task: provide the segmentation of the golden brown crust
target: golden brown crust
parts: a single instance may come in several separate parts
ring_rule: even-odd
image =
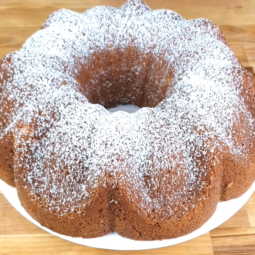
[[[0,140],[0,178],[8,184],[14,187],[15,187],[14,175],[13,170],[13,148],[12,150],[13,143],[9,133],[8,135],[7,135],[4,137],[5,138]]]

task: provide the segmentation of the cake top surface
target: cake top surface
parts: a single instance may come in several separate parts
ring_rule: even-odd
[[[81,14],[63,9],[52,14],[43,24],[42,29],[29,38],[20,50],[6,57],[2,63],[3,72],[0,76],[4,88],[0,91],[2,100],[0,109],[6,109],[6,105],[13,105],[9,113],[1,112],[5,120],[0,125],[2,137],[22,119],[23,126],[29,126],[33,131],[27,137],[26,130],[19,127],[19,132],[15,132],[18,146],[16,150],[21,153],[22,160],[16,160],[16,169],[20,167],[30,169],[22,176],[35,200],[47,202],[49,211],[58,212],[61,216],[74,211],[81,212],[84,205],[88,203],[98,185],[115,187],[122,184],[134,202],[139,201],[141,209],[150,214],[154,209],[161,210],[161,215],[172,216],[177,210],[182,215],[193,208],[195,204],[203,201],[196,201],[197,195],[210,188],[204,180],[213,168],[208,165],[217,165],[220,160],[220,151],[226,151],[239,160],[245,160],[245,155],[249,147],[249,139],[253,131],[253,120],[240,94],[242,87],[242,67],[226,43],[219,29],[211,22],[205,19],[185,20],[180,15],[168,10],[151,11],[144,3],[138,0],[130,0],[119,9],[103,6],[96,7]],[[164,63],[156,85],[160,88],[163,84],[171,67],[173,75],[164,100],[153,108],[145,107],[132,114],[121,112],[110,113],[103,106],[90,103],[85,96],[80,93],[80,86],[77,75],[93,54],[118,49],[124,52],[128,47],[132,47],[144,55],[151,53],[156,64]],[[138,58],[135,66],[138,78],[143,67]],[[26,155],[25,150],[29,146],[31,155]],[[151,65],[151,78],[155,74]],[[112,86],[106,83],[97,86]],[[97,76],[102,74],[95,74],[95,85]]]

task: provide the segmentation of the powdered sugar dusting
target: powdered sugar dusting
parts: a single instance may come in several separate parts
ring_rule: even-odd
[[[240,75],[242,68],[232,51],[228,47],[219,29],[210,21],[203,19],[187,21],[174,12],[166,10],[158,10],[153,12],[139,0],[131,0],[119,9],[101,6],[80,14],[67,10],[60,10],[52,14],[43,25],[41,30],[28,39],[21,50],[5,58],[2,64],[3,71],[0,109],[4,120],[0,125],[2,137],[22,119],[22,125],[14,130],[16,151],[19,158],[15,159],[15,173],[21,175],[35,201],[43,201],[49,206],[44,210],[57,211],[60,216],[73,211],[81,211],[86,205],[97,187],[110,185],[113,189],[121,184],[125,184],[126,192],[140,208],[150,214],[156,210],[165,217],[182,216],[203,200],[202,192],[206,190],[210,191],[210,186],[204,182],[206,176],[210,176],[213,169],[208,164],[217,165],[220,160],[220,152],[225,148],[237,159],[243,159],[248,148],[248,142],[253,130],[252,118],[240,96],[240,89],[243,81]],[[166,98],[154,108],[144,107],[132,114],[121,112],[110,113],[103,106],[90,103],[81,92],[80,85],[76,78],[82,68],[94,53],[119,49],[124,52],[130,46],[136,49],[143,55],[150,53],[153,57],[148,75],[149,79],[160,89],[154,94],[147,95],[153,101],[161,91],[171,70],[173,76],[167,85]],[[140,58],[133,64],[138,78],[144,66]],[[107,83],[98,84],[96,78],[101,75],[110,75],[110,71],[105,74],[95,74],[94,86],[111,86]],[[162,67],[159,74],[153,69],[162,62]],[[27,125],[30,131],[28,137],[23,127]],[[242,137],[243,146],[237,141],[236,136]],[[10,112],[4,111],[11,104]],[[236,129],[236,126],[245,128]]]

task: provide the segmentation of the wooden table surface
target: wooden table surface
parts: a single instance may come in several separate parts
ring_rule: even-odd
[[[50,254],[66,254],[70,255],[77,254],[99,255],[121,254],[125,255],[132,254],[215,254],[255,254],[255,194],[241,210],[228,221],[213,231],[191,241],[171,247],[148,251],[118,252],[103,250],[80,246],[60,239],[45,232],[26,220],[9,204],[0,192],[0,255],[10,255],[14,254],[25,255],[35,254],[39,255]],[[146,0],[147,4],[153,9],[157,9],[161,8],[174,10],[182,15],[185,19],[192,19],[202,17],[208,18],[219,25],[228,40],[230,46],[242,64],[252,72],[255,70],[255,0]],[[97,5],[107,5],[119,7],[126,1],[122,0],[0,0],[0,59],[6,54],[20,48],[24,41],[37,30],[50,13],[60,8],[67,8],[79,12],[83,12],[87,9]]]

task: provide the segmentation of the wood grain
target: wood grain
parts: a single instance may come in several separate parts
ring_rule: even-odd
[[[23,255],[66,254],[70,255],[77,254],[99,255],[121,254],[125,255],[134,254],[209,254],[221,255],[234,254],[255,254],[255,193],[243,208],[229,220],[216,229],[205,235],[188,242],[173,247],[169,247],[155,250],[136,252],[116,252],[85,247],[62,240],[49,234],[38,228],[24,218],[8,203],[0,192],[0,255],[12,255],[16,254]],[[156,0],[146,0],[147,4],[153,9],[169,8],[179,13],[186,19],[192,19],[202,17],[208,18],[217,24],[224,33],[232,50],[243,65],[248,70],[253,73],[255,69],[255,0],[180,0],[176,1]],[[54,11],[61,8],[67,8],[79,12],[83,12],[87,9],[97,5],[107,5],[119,7],[126,1],[124,0],[24,0],[0,0],[0,59],[6,54],[19,49],[27,38],[39,29],[44,20]]]
[[[17,237],[8,235],[4,235],[0,236],[0,247],[3,247],[2,251],[0,251],[0,254],[16,255],[24,254],[29,255],[40,254],[53,254],[64,255],[68,254],[105,255],[123,255],[138,254],[144,255],[153,254],[158,255],[169,254],[173,255],[178,254],[188,255],[199,254],[209,255],[213,254],[210,235],[207,234],[196,239],[179,245],[170,247],[146,251],[132,252],[134,251],[113,251],[98,249],[91,248],[78,245],[68,242],[48,234],[40,234],[36,235],[20,235],[17,239]],[[14,249],[15,245],[19,249]]]
[[[248,202],[246,206],[247,210],[250,223],[251,227],[255,227],[255,195],[253,195]]]

